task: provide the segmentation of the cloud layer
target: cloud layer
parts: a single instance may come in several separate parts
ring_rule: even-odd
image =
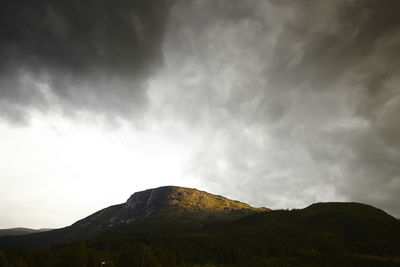
[[[74,115],[82,111],[132,123],[140,119],[163,134],[175,130],[192,154],[185,168],[185,175],[197,181],[207,189],[259,205],[274,207],[289,207],[302,206],[315,201],[344,200],[370,203],[400,216],[400,200],[400,22],[398,1],[281,1],[205,0],[148,2],[150,1],[114,1],[74,1],[67,3],[50,1],[9,3],[0,13],[1,37],[0,56],[4,59],[0,65],[0,116],[12,123],[28,122],[31,111],[52,112]]]
[[[56,105],[64,112],[69,113],[84,111],[102,113],[110,117],[123,115],[128,117],[142,111],[147,104],[145,84],[147,78],[162,62],[161,45],[169,8],[169,1],[158,1],[157,5],[146,1],[121,1],[115,2],[103,0],[99,1],[55,1],[41,0],[34,3],[30,1],[7,1],[0,12],[1,37],[0,52],[1,61],[0,68],[0,82],[1,115],[13,122],[23,122],[27,120],[27,109],[46,111],[54,109]]]
[[[294,206],[321,200],[350,200],[372,203],[399,215],[400,170],[399,133],[399,52],[400,21],[395,11],[399,4],[394,1],[377,2],[371,1],[336,1],[332,3],[317,1],[300,2],[284,1],[188,1],[176,4],[172,10],[164,46],[166,67],[153,96],[160,104],[160,112],[167,117],[179,118],[205,136],[208,141],[193,159],[190,172],[227,193],[234,192],[238,196],[258,204],[267,203],[277,206]]]

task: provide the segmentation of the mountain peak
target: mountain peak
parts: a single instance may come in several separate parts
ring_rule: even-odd
[[[215,212],[228,214],[238,210],[264,210],[262,209],[256,209],[247,204],[237,201],[231,200],[221,196],[212,194],[195,189],[175,186],[165,186],[157,188],[150,189],[134,193],[125,204],[125,208],[132,209],[142,210],[145,217],[161,210],[168,209],[173,209],[188,212],[203,212],[215,213]]]
[[[176,186],[164,186],[133,193],[125,203],[109,207],[99,211],[75,223],[74,226],[78,226],[82,227],[87,226],[93,227],[94,225],[98,228],[111,227],[115,225],[128,224],[140,221],[148,217],[153,216],[163,217],[166,221],[170,218],[183,217],[197,221],[203,221],[223,219],[233,219],[257,212],[268,211],[266,208],[254,208],[247,204],[195,189]]]
[[[137,215],[133,220],[141,219],[148,216],[161,212],[181,213],[189,213],[198,218],[207,219],[207,217],[218,218],[230,217],[236,212],[238,216],[241,210],[243,213],[267,210],[263,208],[259,209],[254,208],[247,204],[237,201],[231,200],[221,196],[212,194],[192,188],[188,188],[176,186],[164,186],[134,193],[127,201],[124,205],[124,208],[131,211]]]
[[[127,232],[142,231],[148,230],[153,231],[157,230],[159,231],[175,229],[191,229],[201,227],[205,224],[213,222],[217,220],[231,220],[257,213],[268,211],[270,209],[262,208],[254,208],[247,204],[195,189],[176,186],[165,186],[137,192],[131,195],[125,203],[114,205],[98,211],[87,217],[82,219],[67,227],[50,231],[45,234],[40,233],[25,237],[4,240],[2,241],[11,244],[15,244],[19,242],[24,242],[29,246],[40,248],[47,247],[59,243],[65,243],[81,239],[88,239],[95,238],[103,234],[112,233],[116,235],[122,229],[131,229]]]
[[[191,190],[196,190],[194,189],[186,188],[175,186],[163,186],[157,188],[149,189],[137,192],[131,195],[129,199],[126,201],[125,206],[127,208],[139,208],[146,209],[150,208],[150,205],[163,204],[158,202],[167,202],[178,192],[186,191]]]

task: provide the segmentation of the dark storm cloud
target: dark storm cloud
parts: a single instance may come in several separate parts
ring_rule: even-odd
[[[25,120],[25,113],[31,109],[46,110],[56,103],[49,103],[49,96],[60,105],[64,112],[73,112],[83,110],[98,112],[113,116],[125,115],[129,116],[146,106],[146,94],[145,83],[150,74],[162,63],[161,43],[171,1],[110,1],[106,0],[96,1],[3,1],[0,13],[0,98],[1,104],[0,115],[11,120]]]
[[[189,172],[198,174],[207,183],[228,193],[233,192],[260,205],[290,206],[307,204],[313,201],[343,199],[370,203],[400,215],[399,198],[400,187],[399,118],[400,105],[399,88],[400,18],[397,13],[400,6],[398,1],[222,1],[180,1],[173,7],[164,45],[165,49],[166,65],[161,81],[169,81],[170,85],[153,92],[158,98],[165,116],[179,117],[206,136],[207,144],[196,156]]]
[[[154,1],[104,1],[11,1],[0,10],[0,58],[0,115],[11,121],[25,121],[30,110],[46,111],[58,107],[65,113],[88,111],[107,116],[129,118],[146,110],[145,118],[155,125],[162,120],[169,120],[191,133],[200,145],[186,170],[211,189],[259,205],[274,207],[294,207],[324,200],[349,200],[369,203],[400,215],[400,30],[399,1],[349,0],[326,1],[252,0],[208,0]]]

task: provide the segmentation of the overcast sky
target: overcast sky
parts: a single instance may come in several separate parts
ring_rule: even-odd
[[[123,202],[135,191],[166,185],[193,187],[259,206],[274,208],[301,208],[318,201],[353,201],[366,203],[385,210],[396,217],[400,217],[400,15],[400,1],[350,0],[292,0],[187,0],[163,1],[125,0],[19,1],[11,0],[1,4],[0,18],[0,228],[21,226],[37,228],[66,226],[104,207]]]

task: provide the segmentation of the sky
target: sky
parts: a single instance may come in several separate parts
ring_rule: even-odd
[[[276,209],[304,208],[314,202],[333,201],[350,201],[366,203],[382,209],[396,217],[400,217],[400,30],[399,1],[351,0],[278,0],[123,0],[51,1],[5,0],[0,11],[0,227],[54,228],[66,226],[104,207],[124,202],[136,191],[167,185],[191,187],[251,204]]]

